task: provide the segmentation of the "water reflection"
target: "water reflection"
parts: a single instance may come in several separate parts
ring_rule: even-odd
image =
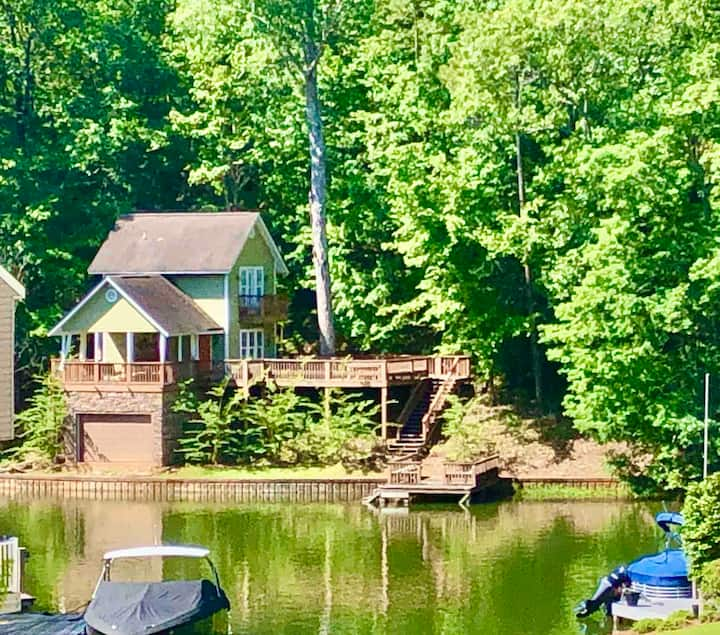
[[[0,501],[0,533],[16,533],[32,552],[27,588],[38,597],[38,608],[68,610],[87,602],[99,571],[102,552],[117,547],[164,542],[200,543],[210,547],[232,605],[233,633],[383,633],[578,634],[578,626],[571,614],[574,604],[593,590],[597,578],[612,567],[656,547],[659,535],[653,528],[651,508],[630,503],[507,503],[476,506],[466,513],[457,509],[420,508],[409,513],[373,513],[357,505],[215,505],[101,502],[97,501]],[[195,575],[195,562],[177,561],[143,563],[143,568],[122,572],[135,579]]]

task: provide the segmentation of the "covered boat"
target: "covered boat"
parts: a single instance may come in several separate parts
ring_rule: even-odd
[[[688,566],[686,556],[680,547],[681,541],[674,528],[684,523],[681,513],[664,511],[657,514],[655,518],[656,524],[665,532],[665,549],[657,553],[643,556],[633,561],[626,567],[621,565],[600,580],[594,595],[590,598],[581,602],[575,609],[576,616],[582,618],[589,616],[603,605],[608,613],[610,605],[621,597],[624,590],[631,589],[634,593],[636,603],[638,597],[642,596],[651,602],[671,599],[692,598],[692,585],[688,578]]]
[[[633,590],[639,592],[649,600],[661,600],[687,598],[692,597],[692,585],[688,577],[688,564],[685,554],[679,546],[680,540],[672,526],[681,526],[684,522],[681,514],[674,512],[662,512],[656,515],[656,522],[666,535],[666,548],[662,551],[639,558],[629,564],[627,568]],[[678,546],[672,547],[673,542]]]
[[[151,635],[182,632],[183,627],[192,627],[209,620],[215,615],[230,608],[229,602],[220,585],[217,572],[209,557],[209,551],[204,547],[162,545],[118,550],[107,552],[104,556],[103,570],[84,616],[88,635]],[[149,582],[120,582],[111,580],[111,567],[114,560],[125,558],[148,558],[153,557],[170,557],[201,558],[206,559],[214,579]]]

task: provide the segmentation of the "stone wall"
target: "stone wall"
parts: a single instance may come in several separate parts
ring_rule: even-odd
[[[174,462],[174,455],[181,429],[181,415],[171,412],[171,406],[176,394],[175,390],[147,392],[136,392],[125,390],[95,390],[93,391],[72,391],[66,392],[67,401],[70,415],[69,433],[67,437],[66,450],[69,457],[74,459],[77,455],[77,447],[78,415],[88,414],[137,415],[150,415],[153,437],[153,464],[157,466],[168,465]]]

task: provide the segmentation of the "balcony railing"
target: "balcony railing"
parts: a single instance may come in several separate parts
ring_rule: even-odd
[[[282,321],[287,319],[288,313],[289,300],[286,296],[278,295],[250,296],[242,295],[239,298],[239,319],[242,321],[254,320],[259,321],[265,320],[270,321]]]
[[[105,385],[144,385],[165,386],[175,384],[179,381],[200,376],[209,376],[212,370],[211,363],[198,361],[172,362],[152,362],[118,363],[87,361],[67,360],[62,365],[59,359],[52,359],[51,364],[51,372],[62,381],[65,386],[82,385],[90,386]]]

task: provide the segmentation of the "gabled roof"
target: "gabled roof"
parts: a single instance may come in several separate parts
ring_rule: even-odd
[[[72,311],[65,316],[50,332],[51,336],[65,334],[64,325],[72,317],[93,297],[106,287],[111,286],[123,297],[159,332],[166,336],[205,333],[214,331],[222,332],[223,328],[209,316],[189,297],[162,276],[143,276],[129,277],[107,277],[85,296]]]
[[[142,212],[120,217],[87,270],[92,274],[116,275],[137,274],[224,274],[231,270],[253,230],[257,229],[272,253],[279,273],[287,274],[287,268],[259,213],[255,212]]]
[[[4,281],[12,290],[15,294],[17,298],[21,300],[25,298],[25,290],[24,286],[7,271],[4,267],[0,266],[0,280]]]

